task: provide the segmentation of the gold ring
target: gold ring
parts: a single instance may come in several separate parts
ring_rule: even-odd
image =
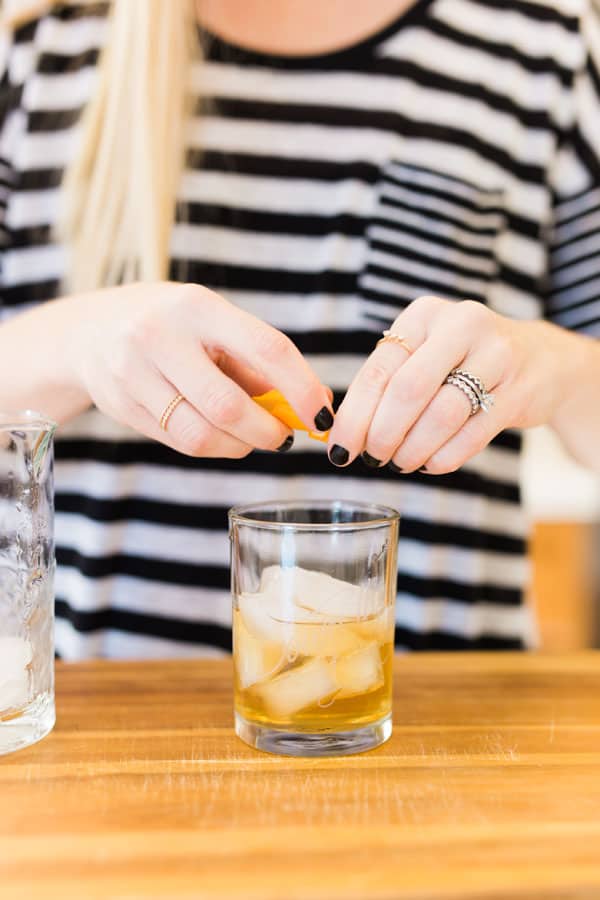
[[[385,330],[383,333],[383,337],[378,341],[376,347],[383,343],[388,342],[396,343],[403,347],[403,348],[410,356],[414,352],[413,349],[404,337],[390,330]]]
[[[169,419],[174,411],[181,402],[185,400],[185,398],[181,393],[177,393],[175,397],[171,400],[164,410],[160,418],[160,425],[161,429],[166,431]]]

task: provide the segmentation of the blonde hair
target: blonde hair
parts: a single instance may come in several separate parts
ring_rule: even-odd
[[[111,0],[108,41],[99,61],[96,91],[84,114],[77,153],[68,166],[64,178],[64,205],[57,230],[69,249],[66,288],[78,292],[134,280],[161,280],[168,275],[170,235],[175,217],[177,188],[184,162],[186,121],[191,108],[190,67],[202,54],[194,0]],[[0,0],[3,27],[13,29],[45,13],[60,0]],[[79,6],[93,0],[65,0]]]
[[[201,55],[194,0],[112,0],[109,39],[100,59],[96,91],[83,117],[81,138],[77,153],[65,172],[64,210],[59,230],[69,249],[67,286],[73,293],[137,279],[151,281],[167,278],[170,237],[175,215],[177,189],[184,161],[186,124],[190,108],[190,65]]]

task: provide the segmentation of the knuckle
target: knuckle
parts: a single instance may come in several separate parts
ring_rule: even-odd
[[[122,331],[122,342],[127,348],[134,349],[141,349],[145,351],[157,345],[161,339],[163,332],[157,317],[151,311],[147,311],[142,315],[138,315],[127,322]]]
[[[202,456],[207,447],[208,441],[208,430],[203,424],[201,420],[195,418],[191,418],[178,427],[174,436],[178,447],[185,454],[191,456]]]
[[[362,381],[364,386],[368,391],[377,393],[384,390],[390,378],[390,374],[383,364],[373,361],[366,364],[363,370],[362,377]]]
[[[193,305],[197,304],[199,299],[202,295],[201,288],[197,285],[186,283],[184,284],[176,285],[168,295],[166,304],[169,314],[180,312],[186,313]]]
[[[279,361],[288,357],[292,350],[292,343],[284,334],[276,329],[265,326],[261,323],[260,327],[256,327],[253,336],[253,342],[255,350],[259,356],[267,360],[268,362]]]
[[[418,371],[413,371],[410,378],[406,378],[404,372],[399,372],[392,380],[390,387],[399,404],[412,409],[416,408],[420,408],[430,399],[432,392],[426,373]]]
[[[491,312],[483,303],[471,300],[466,300],[458,303],[456,308],[458,314],[464,323],[465,327],[472,329],[475,328],[480,329],[489,324],[492,314]]]
[[[206,392],[203,399],[203,410],[208,419],[214,424],[221,426],[230,426],[238,422],[243,413],[243,402],[241,396],[233,389],[226,387],[215,387]]]
[[[194,317],[198,312],[200,304],[205,312],[207,307],[213,307],[219,299],[218,295],[200,285],[187,283],[172,286],[172,290],[165,294],[164,303],[161,310],[160,323],[161,328],[177,323],[181,327],[185,327],[195,321]]]
[[[446,302],[440,298],[434,295],[420,295],[412,301],[410,305],[412,309],[426,314],[435,311]]]
[[[460,396],[448,395],[440,397],[430,408],[429,412],[434,430],[445,434],[453,434],[458,427],[463,424],[470,409],[468,399],[461,394]]]

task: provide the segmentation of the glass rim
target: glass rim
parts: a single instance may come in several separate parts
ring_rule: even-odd
[[[321,500],[274,500],[240,505],[230,508],[228,512],[229,524],[240,524],[273,531],[291,530],[302,531],[353,531],[388,526],[400,520],[399,510],[384,505],[358,501],[333,499]],[[339,507],[344,505],[360,511],[377,511],[376,515],[363,521],[353,522],[330,522],[326,523],[296,522],[278,522],[253,518],[249,512],[273,508],[290,510],[294,508],[315,509],[315,510]]]
[[[0,430],[17,429],[26,430],[30,429],[43,430],[55,430],[59,426],[54,420],[42,413],[35,410],[26,409],[13,412],[4,412],[0,410]]]

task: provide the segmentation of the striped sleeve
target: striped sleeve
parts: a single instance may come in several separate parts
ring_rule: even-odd
[[[563,327],[600,337],[600,13],[590,2],[581,21],[582,62],[574,78],[570,96],[570,127],[563,139],[550,175],[554,201],[549,253],[549,278],[547,300],[547,317]]]

